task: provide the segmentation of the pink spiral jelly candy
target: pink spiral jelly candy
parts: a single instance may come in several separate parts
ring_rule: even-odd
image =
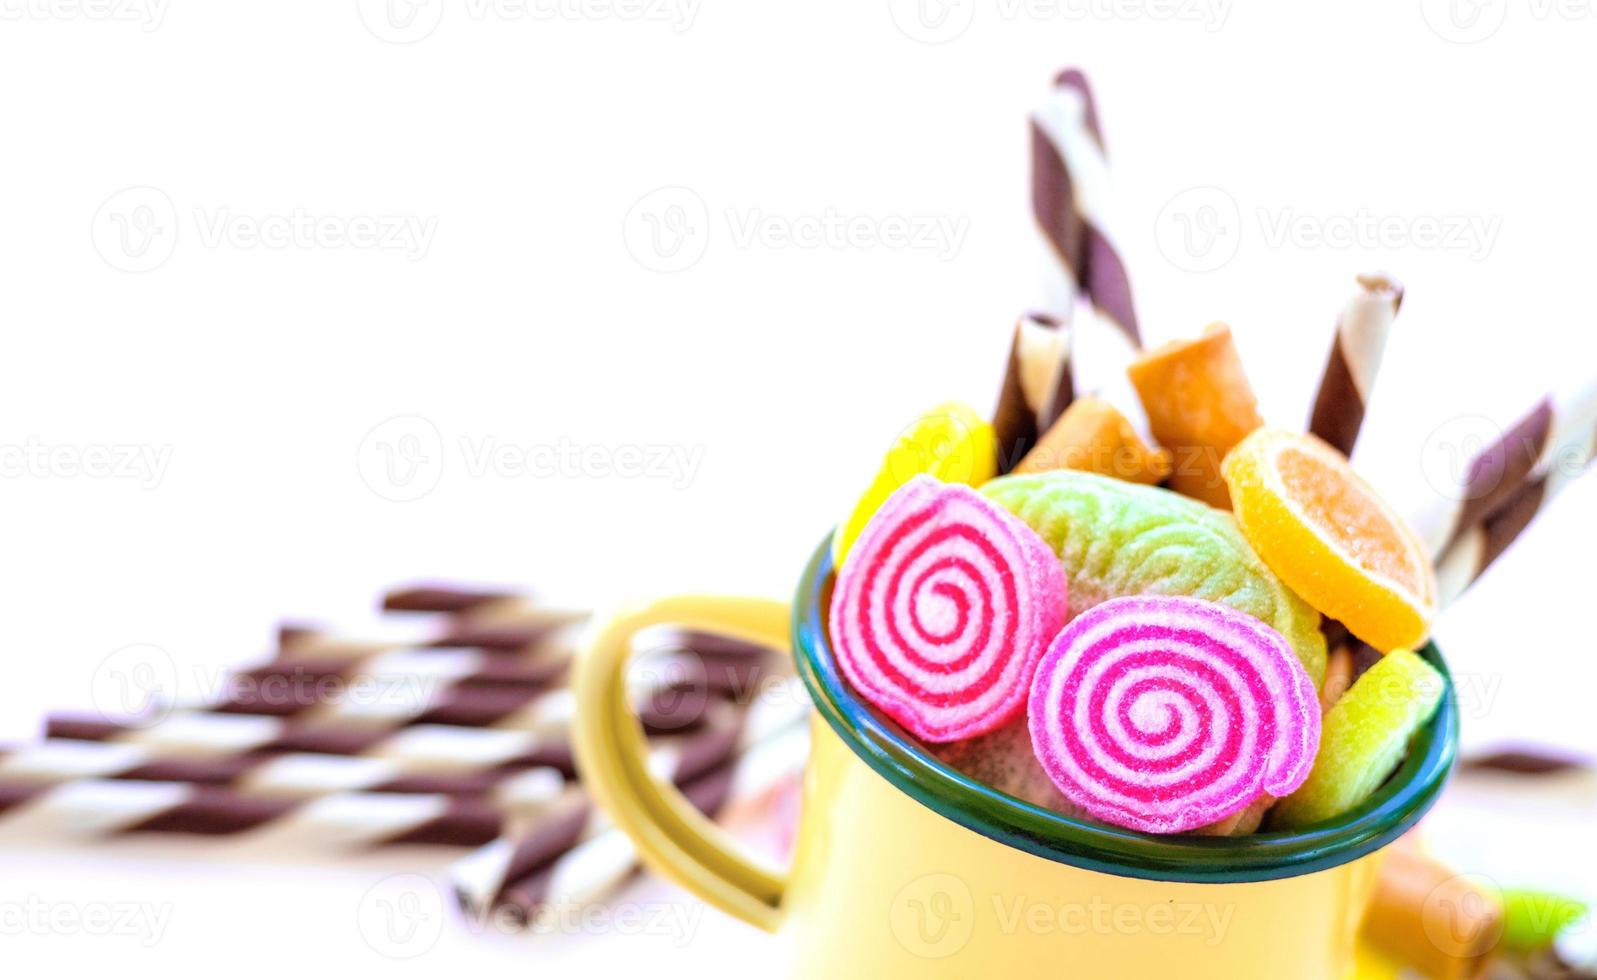
[[[1020,716],[1039,658],[1064,621],[1067,585],[1061,564],[1050,548],[1021,521],[969,488],[918,476],[888,498],[861,533],[839,574],[830,612],[831,637],[842,672],[862,696],[924,741],[943,743],[987,733]]]
[[[1280,634],[1257,619],[1226,606],[1189,597],[1139,596],[1110,600],[1077,617],[1053,641],[1035,675],[1030,695],[1029,724],[1037,759],[1065,797],[1101,821],[1150,833],[1179,833],[1208,825],[1241,811],[1262,794],[1285,796],[1307,779],[1320,741],[1320,714],[1316,692],[1298,658]]]

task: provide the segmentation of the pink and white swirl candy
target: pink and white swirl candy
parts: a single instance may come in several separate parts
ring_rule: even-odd
[[[842,672],[862,696],[923,740],[940,744],[993,731],[1021,714],[1040,655],[1065,620],[1066,579],[1059,559],[1035,533],[1008,512],[969,488],[921,476],[905,484],[882,505],[859,537],[840,572],[830,610],[831,637]]]
[[[1188,597],[1140,596],[1110,600],[1080,615],[1055,638],[1036,673],[1030,694],[1029,723],[1036,757],[1064,796],[1106,823],[1152,833],[1179,833],[1208,825],[1241,811],[1262,794],[1285,796],[1307,779],[1320,741],[1320,712],[1315,688],[1285,638],[1261,621],[1226,606]]]

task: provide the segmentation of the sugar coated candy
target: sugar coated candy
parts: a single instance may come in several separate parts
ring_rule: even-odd
[[[1068,800],[1107,823],[1151,833],[1181,833],[1209,825],[1247,809],[1261,794],[1289,794],[1307,779],[1321,732],[1317,690],[1283,637],[1261,621],[1221,604],[1187,597],[1143,596],[1108,600],[1074,619],[1051,644],[1033,680],[1028,714],[1034,749],[1045,771]]]
[[[1224,459],[1223,472],[1231,491],[1238,525],[1261,558],[1290,587],[1321,612],[1342,622],[1352,634],[1381,651],[1417,646],[1425,640],[1437,611],[1437,586],[1434,569],[1418,536],[1350,466],[1345,456],[1314,436],[1262,428],[1247,437]]]
[[[1434,715],[1446,686],[1445,679],[1429,663],[1410,651],[1398,650],[1384,656],[1364,673],[1325,715],[1321,747],[1312,772],[1303,786],[1276,806],[1270,818],[1271,826],[1290,829],[1311,825],[1340,816],[1367,800],[1398,767],[1414,734]]]
[[[1066,610],[1066,579],[1057,557],[1026,525],[972,489],[922,476],[913,479],[886,500],[866,527],[839,573],[830,611],[831,638],[843,674],[864,697],[921,739],[938,744],[994,731],[1022,713],[1031,677],[1044,648],[1062,626]]]
[[[1262,620],[1284,635],[1317,685],[1323,677],[1327,650],[1318,615],[1269,570],[1239,533],[1230,515],[1176,493],[1082,472],[1058,471],[1035,475],[1002,477],[985,485],[981,492],[1017,515],[1058,553],[1071,584],[1071,612],[1077,614],[1112,597],[1145,594],[1183,595],[1220,602]]]
[[[885,500],[896,490],[917,475],[930,475],[943,482],[979,486],[997,473],[997,444],[993,427],[970,407],[958,402],[948,402],[933,408],[910,423],[898,436],[868,488],[835,533],[832,544],[834,566],[840,567],[861,531]]]

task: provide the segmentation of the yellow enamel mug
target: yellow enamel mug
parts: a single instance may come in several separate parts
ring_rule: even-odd
[[[1360,943],[1357,934],[1376,879],[1381,850],[1415,823],[1438,797],[1457,752],[1457,708],[1450,697],[1413,744],[1404,765],[1363,807],[1332,822],[1300,831],[1235,838],[1158,837],[1072,819],[977,784],[933,758],[855,696],[837,671],[825,630],[831,575],[829,548],[823,543],[806,571],[792,608],[770,600],[683,596],[632,607],[600,628],[577,664],[575,746],[583,777],[602,807],[635,842],[647,866],[717,907],[778,936],[765,972],[811,980],[860,977],[886,980],[1080,978],[1177,978],[1335,980],[1392,977],[1396,971]],[[783,873],[759,866],[646,768],[644,736],[628,704],[624,673],[634,633],[663,623],[714,632],[781,648],[790,644],[816,710],[812,719],[813,749],[804,777],[802,814],[791,867]],[[1433,646],[1423,653],[1446,673]]]

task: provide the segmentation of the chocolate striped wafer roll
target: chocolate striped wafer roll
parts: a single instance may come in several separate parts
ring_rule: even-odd
[[[167,759],[215,759],[244,754],[311,754],[388,759],[415,769],[454,771],[510,766],[555,768],[571,776],[575,771],[570,745],[563,732],[553,733],[441,725],[415,725],[395,730],[308,723],[273,717],[195,713],[174,715],[148,727],[128,726],[88,717],[52,716],[47,729],[47,738],[98,741],[141,747]]]
[[[1072,316],[1073,324],[1079,321],[1072,312],[1085,303],[1102,319],[1114,325],[1134,350],[1142,346],[1126,267],[1110,237],[1112,201],[1109,186],[1107,157],[1095,102],[1084,74],[1076,69],[1067,69],[1057,76],[1049,96],[1031,113],[1032,213],[1046,246],[1045,278],[1046,312]]]
[[[458,863],[451,871],[462,906],[470,913],[493,907],[508,884],[530,874],[582,841],[609,828],[608,820],[597,811],[586,811],[591,819],[578,821],[568,815],[554,818],[516,838],[497,841]],[[736,738],[728,756],[741,759],[765,743],[784,737],[788,731],[802,727],[809,714],[810,702],[800,680],[789,675],[763,693],[739,721]],[[677,783],[705,771],[706,754],[695,757],[670,756],[660,759],[651,758],[651,768],[659,778]]]
[[[168,756],[149,746],[108,742],[48,740],[35,744],[0,751],[0,782],[49,786],[85,779],[149,782],[176,782],[225,787],[254,795],[297,798],[324,795],[334,792],[417,793],[456,795],[486,794],[512,780],[551,787],[556,794],[565,785],[566,775],[559,767],[514,764],[458,770],[439,770],[414,765],[407,759],[289,753],[250,752],[217,756]]]
[[[1061,319],[1044,313],[1030,313],[1020,318],[1015,327],[1008,361],[993,419],[998,446],[998,465],[1000,473],[1008,472],[1037,445],[1041,434],[1047,431],[1074,400],[1074,384],[1070,359],[1071,330]]]
[[[479,914],[492,906],[507,884],[545,865],[609,827],[608,821],[579,786],[571,787],[557,805],[538,815],[536,820],[470,854],[450,868],[457,898],[466,914]],[[680,787],[727,762],[742,750],[740,730],[727,729],[722,739],[687,739],[652,745],[648,761],[650,771]]]
[[[462,781],[459,773],[408,772],[393,760],[286,757],[262,759],[224,784],[127,779],[128,770],[94,774],[81,755],[72,761],[77,771],[67,774],[59,756],[49,759],[33,756],[0,758],[0,827],[9,823],[55,825],[69,833],[93,836],[144,833],[216,835],[264,834],[349,847],[400,843],[477,846],[504,835],[522,821],[557,816],[560,804],[581,793],[569,788],[559,771],[544,768],[488,770],[484,780]],[[728,719],[711,730],[667,741],[654,750],[660,763],[702,771],[730,758],[738,741],[738,727]]]
[[[1589,378],[1577,387],[1558,391],[1542,398],[1502,434],[1467,460],[1459,490],[1415,517],[1413,522],[1434,555],[1440,556],[1462,536],[1513,506],[1538,511],[1585,469],[1597,452],[1597,378]],[[1540,483],[1539,489],[1526,489]]]
[[[346,793],[308,799],[254,796],[221,787],[181,783],[80,780],[52,787],[33,784],[0,784],[0,830],[97,838],[143,834],[221,836],[265,834],[343,847],[418,844],[476,846],[500,836],[506,825],[505,811],[517,803],[481,795],[464,797],[439,794]]]
[[[535,926],[542,911],[552,907],[578,907],[608,898],[640,870],[639,857],[632,841],[622,832],[611,827],[588,837],[560,856],[505,886],[491,909],[509,911],[515,918]],[[807,732],[801,727],[792,727],[758,744],[729,765],[689,783],[683,790],[685,798],[709,817],[723,810],[741,808],[751,801],[767,796],[785,781],[795,779],[802,770],[808,750]]]
[[[1403,300],[1403,288],[1395,279],[1378,273],[1357,277],[1358,288],[1338,319],[1330,354],[1312,409],[1309,430],[1346,455],[1351,455],[1361,427],[1390,331]]]
[[[440,700],[453,692],[486,689],[533,694],[563,683],[570,663],[569,653],[561,649],[544,649],[530,655],[493,653],[476,649],[444,648],[399,648],[355,655],[326,651],[283,651],[277,660],[234,672],[227,680],[222,696],[205,710],[223,713],[293,716],[358,696],[391,700],[403,692],[407,698],[428,697]]]
[[[121,741],[166,746],[170,752],[293,751],[342,754],[366,749],[394,729],[412,726],[445,726],[507,729],[528,735],[564,737],[575,708],[574,694],[567,688],[477,683],[472,679],[445,682],[454,673],[474,671],[476,662],[469,654],[459,663],[431,654],[405,661],[404,671],[390,678],[369,675],[336,690],[337,698],[282,701],[231,697],[208,709],[178,710],[156,720],[107,721],[97,716],[51,715],[47,720],[46,737]],[[647,729],[658,734],[684,730],[698,723],[720,691],[747,691],[768,665],[756,659],[709,666],[713,659],[680,650],[656,657],[645,656],[632,679],[633,694]]]
[[[403,647],[473,647],[492,652],[529,652],[555,641],[571,647],[574,632],[591,618],[588,612],[547,606],[508,590],[486,590],[424,584],[392,590],[383,596],[380,606],[387,615],[375,625],[379,636],[363,637],[336,636],[308,624],[291,624],[279,629],[279,648],[283,656],[355,656]]]
[[[1491,515],[1456,537],[1436,563],[1439,604],[1444,607],[1457,600],[1518,538],[1531,523],[1549,499],[1551,489],[1558,489],[1560,484],[1550,484],[1546,478],[1537,478],[1528,482]]]
[[[468,613],[488,604],[521,597],[521,593],[513,589],[488,588],[442,583],[419,583],[390,589],[383,596],[380,604],[383,611],[457,614]]]
[[[215,759],[239,755],[317,754],[387,760],[414,770],[460,771],[507,767],[550,767],[574,776],[574,763],[567,734],[574,701],[569,689],[550,693],[539,714],[523,711],[511,717],[511,725],[491,727],[414,723],[402,727],[352,724],[347,718],[332,722],[234,714],[178,713],[144,726],[104,721],[96,717],[52,716],[47,725],[46,738],[105,742],[139,747],[165,759]],[[656,713],[646,701],[639,714],[650,734],[679,734],[698,724],[712,725],[734,708],[720,701],[700,702],[690,700],[664,706]]]

